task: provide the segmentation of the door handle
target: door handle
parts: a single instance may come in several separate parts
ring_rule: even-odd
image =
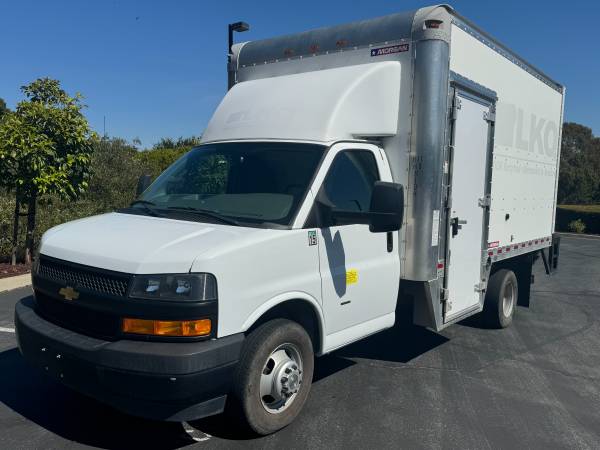
[[[462,229],[462,225],[463,225],[467,224],[467,220],[461,220],[457,217],[455,217],[451,219],[452,235],[452,237],[455,237],[458,233],[459,230]]]

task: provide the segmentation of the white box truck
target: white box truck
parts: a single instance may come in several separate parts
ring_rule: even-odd
[[[231,87],[207,126],[200,144],[168,168],[128,208],[56,226],[43,235],[32,276],[35,295],[16,305],[15,320],[21,354],[66,385],[130,413],[164,420],[185,421],[237,408],[253,430],[264,435],[285,426],[298,415],[310,391],[315,355],[322,355],[394,325],[398,310],[411,310],[413,323],[436,331],[476,313],[491,327],[508,327],[517,305],[528,306],[532,263],[540,253],[548,273],[557,267],[558,241],[553,236],[564,95],[564,88],[445,4],[355,23],[234,45],[228,67]]]

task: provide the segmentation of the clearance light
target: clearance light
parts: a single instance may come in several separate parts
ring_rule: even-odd
[[[180,321],[167,321],[142,319],[124,318],[122,324],[122,331],[126,333],[149,335],[164,336],[196,337],[209,335],[211,331],[211,320],[207,319]]]
[[[443,21],[441,20],[432,19],[430,20],[426,20],[424,23],[424,28],[433,29],[438,29],[443,28]]]

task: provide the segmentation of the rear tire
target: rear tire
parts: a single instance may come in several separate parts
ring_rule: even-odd
[[[484,325],[491,328],[506,328],[511,324],[518,300],[518,286],[517,279],[513,271],[506,269],[500,269],[493,273],[489,280],[486,293],[482,315]]]
[[[260,326],[249,335],[246,341],[234,380],[233,393],[241,410],[243,419],[252,430],[261,435],[270,434],[290,424],[299,414],[309,394],[314,370],[314,353],[311,339],[305,329],[297,323],[286,319],[274,319]]]

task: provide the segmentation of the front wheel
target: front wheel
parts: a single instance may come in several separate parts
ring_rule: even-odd
[[[263,324],[250,334],[245,344],[235,377],[233,390],[241,408],[244,419],[252,430],[261,435],[270,434],[290,424],[300,412],[308,396],[311,386],[314,367],[314,356],[312,342],[304,328],[297,323],[286,319],[276,319]]]

